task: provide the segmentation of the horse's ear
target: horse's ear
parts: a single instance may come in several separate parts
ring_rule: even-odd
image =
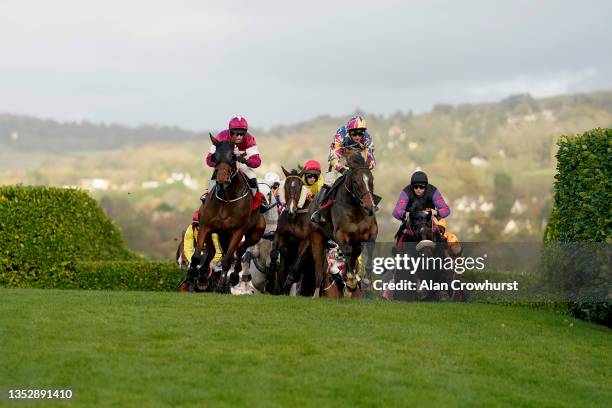
[[[289,173],[282,165],[281,168],[286,178],[287,177],[290,175],[290,171]]]
[[[211,141],[214,146],[217,146],[219,142],[209,131],[209,134]]]
[[[301,169],[297,175],[301,178],[304,174],[304,169]]]

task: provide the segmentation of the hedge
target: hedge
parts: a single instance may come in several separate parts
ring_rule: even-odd
[[[1,186],[0,191],[0,287],[15,287],[73,289],[138,290],[148,290],[159,291],[174,290],[184,273],[174,262],[149,262],[141,259],[126,249],[119,231],[94,200],[84,190],[21,186]]]
[[[177,267],[175,262],[153,262],[143,261],[97,261],[67,262],[59,263],[41,270],[25,270],[0,272],[0,287],[40,288],[49,289],[78,289],[101,290],[137,290],[160,291],[174,291],[185,272]]]
[[[544,241],[550,243],[587,243],[598,242],[608,244],[612,243],[612,215],[611,211],[612,195],[612,129],[597,128],[575,136],[562,136],[558,142],[557,165],[554,187],[554,203],[550,219],[544,235]],[[612,303],[577,302],[569,304],[569,312],[577,317],[610,325],[612,321]],[[570,283],[580,278],[581,268],[574,263],[575,267],[555,268],[555,265],[572,265],[572,261],[549,259],[550,272],[556,274],[560,282]],[[608,256],[608,245],[605,245],[603,251],[598,252],[600,256]],[[606,275],[609,283],[609,269],[600,272]],[[607,295],[610,300],[609,291]]]
[[[126,249],[119,231],[101,209],[96,201],[83,191],[74,189],[16,186],[1,186],[0,191],[0,270],[22,271],[48,269],[59,263],[71,261],[96,260],[133,260],[138,258]]]

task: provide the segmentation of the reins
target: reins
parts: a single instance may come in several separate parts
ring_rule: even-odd
[[[239,173],[242,175],[246,187],[244,191],[246,191],[241,196],[233,199],[227,199],[221,198],[218,194],[218,189],[216,184],[215,187],[215,198],[216,198],[220,201],[226,203],[232,203],[240,200],[247,196],[250,192],[250,188],[248,186],[248,182],[245,175],[237,169],[235,170],[237,171],[230,173],[230,180],[232,180],[233,180],[235,176]],[[230,181],[230,185],[231,185],[231,181]]]
[[[344,186],[346,190],[351,196],[360,206],[362,209],[370,211],[364,205],[362,198],[367,195],[371,196],[374,202],[374,198],[371,191],[367,191],[360,196],[356,195],[354,191],[355,190],[354,185],[354,181],[352,175],[352,168],[346,175],[347,181],[350,183],[344,182]],[[369,170],[369,167],[356,167],[359,169]],[[350,184],[351,188],[348,187],[347,184]]]

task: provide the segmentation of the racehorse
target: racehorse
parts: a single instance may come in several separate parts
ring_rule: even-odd
[[[299,172],[295,169],[288,171],[281,165],[285,178],[281,193],[281,199],[284,207],[279,217],[278,223],[274,238],[273,250],[271,254],[271,265],[275,266],[277,258],[281,257],[281,269],[277,271],[272,270],[271,275],[275,276],[282,288],[281,293],[288,295],[293,284],[297,282],[303,269],[299,267],[304,265],[305,258],[310,256],[310,241],[309,237],[310,227],[310,219],[308,214],[307,189],[304,185],[302,179],[303,172]]]
[[[208,287],[210,283],[207,274],[203,271],[208,271],[209,265],[215,254],[215,249],[212,239],[212,233],[217,233],[225,252],[221,262],[222,270],[221,291],[228,291],[227,273],[231,269],[234,253],[239,261],[248,248],[259,241],[265,230],[265,219],[254,204],[254,200],[246,177],[239,169],[234,143],[229,141],[219,141],[210,134],[210,138],[216,150],[211,159],[215,162],[214,178],[217,184],[208,192],[208,197],[199,209],[200,226],[195,251],[189,271],[189,275],[192,280],[197,278],[197,284],[200,290]],[[242,265],[237,261],[229,283],[232,287],[237,284]],[[206,250],[203,262],[199,255],[205,246]]]
[[[402,225],[398,238],[396,248],[399,253],[407,253],[411,256],[416,257],[422,256],[424,260],[436,258],[442,260],[449,256],[448,251],[448,246],[445,239],[440,232],[433,220],[432,212],[429,209],[423,210],[419,208],[412,208],[407,219]],[[434,267],[428,268],[420,268],[410,276],[396,276],[396,280],[417,278],[417,285],[424,280],[429,280],[436,283],[446,282],[450,283],[454,272],[444,270],[439,262],[429,262]],[[439,300],[442,298],[447,298],[452,292],[446,294],[439,291],[427,291],[422,300]],[[416,294],[413,290],[406,293],[399,294],[399,297],[405,300],[416,300]]]
[[[311,240],[312,252],[315,263],[316,290],[314,296],[318,296],[324,275],[325,249],[325,243],[328,238],[332,238],[338,245],[345,258],[345,266],[342,272],[344,280],[353,281],[357,260],[362,250],[362,243],[375,241],[378,231],[378,227],[375,215],[376,205],[376,199],[374,195],[374,178],[368,164],[362,155],[358,153],[354,153],[347,158],[348,170],[331,190],[336,194],[331,204],[330,219],[327,223],[331,223],[331,236],[326,236],[324,227],[311,222]],[[314,199],[309,208],[310,215],[318,208]],[[348,288],[349,290],[357,288]]]

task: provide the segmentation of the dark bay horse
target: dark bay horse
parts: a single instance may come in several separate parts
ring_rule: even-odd
[[[347,158],[349,169],[345,174],[342,183],[338,188],[330,211],[332,227],[332,238],[338,245],[345,258],[345,266],[342,272],[344,280],[352,280],[358,258],[362,250],[362,243],[375,241],[378,231],[378,225],[374,214],[376,207],[374,192],[374,178],[363,156],[357,152]],[[311,223],[311,242],[312,252],[315,263],[316,288],[315,297],[319,296],[319,292],[324,275],[325,261],[325,243],[328,238],[319,225]],[[308,213],[312,214],[316,209],[316,199],[310,206]]]
[[[271,256],[272,260],[271,265],[276,265],[276,260],[280,255],[282,268],[275,275],[278,280],[282,293],[288,295],[292,285],[298,281],[304,271],[302,267],[306,257],[310,257],[310,222],[308,206],[306,199],[307,190],[302,181],[303,173],[296,170],[288,171],[281,165],[285,178],[282,197],[284,202],[284,208],[279,218],[274,238],[273,250]]]
[[[227,141],[219,141],[210,135],[211,141],[216,148],[213,158],[215,165],[214,175],[216,184],[209,192],[206,201],[199,209],[200,227],[195,250],[189,272],[192,281],[197,278],[197,283],[200,289],[206,289],[210,283],[206,272],[215,254],[215,249],[212,239],[212,234],[217,233],[225,252],[221,262],[223,274],[222,283],[222,290],[227,292],[227,274],[231,267],[235,253],[238,260],[242,258],[247,248],[257,243],[265,231],[265,219],[258,209],[253,210],[253,197],[245,175],[238,168],[238,159],[234,150],[235,146],[233,142]],[[242,268],[241,262],[236,262],[230,285],[238,284],[238,275]],[[203,262],[199,255],[204,247],[206,248]]]
[[[408,218],[402,225],[402,229],[397,241],[396,249],[399,254],[407,253],[412,257],[422,256],[426,259],[436,258],[442,260],[449,256],[448,247],[445,239],[434,222],[430,209],[411,208]],[[454,272],[445,270],[435,262],[431,262],[432,268],[420,268],[413,274],[396,272],[395,281],[406,279],[416,281],[417,285],[424,280],[440,283],[445,282],[450,283],[454,276]],[[397,300],[434,300],[447,299],[454,294],[452,290],[447,293],[440,291],[427,291],[419,296],[413,291],[397,291],[393,294]]]

